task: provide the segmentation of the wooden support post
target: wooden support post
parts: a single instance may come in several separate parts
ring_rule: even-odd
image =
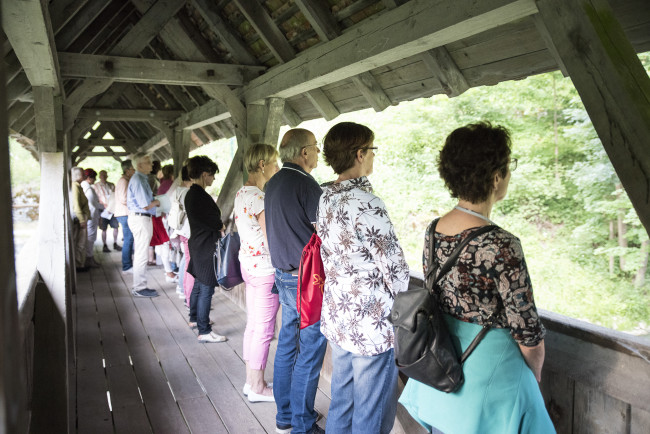
[[[174,177],[177,178],[181,176],[181,169],[183,164],[188,157],[191,144],[191,130],[181,129],[183,128],[174,130],[173,138],[169,138],[173,161],[174,169]]]
[[[577,1],[555,0],[537,0],[539,14],[549,33],[552,41],[581,98],[616,172],[647,231],[650,233],[650,128],[650,80],[635,51],[605,0],[583,0]]]
[[[70,295],[66,259],[67,226],[66,221],[66,201],[68,190],[65,158],[63,152],[43,152],[41,156],[41,178],[39,215],[46,217],[39,220],[39,255],[37,268],[42,280],[36,288],[34,338],[34,390],[32,396],[32,414],[31,431],[36,432],[68,432],[68,402],[70,389],[68,383],[68,335]]]
[[[18,307],[16,289],[16,276],[14,262],[12,206],[5,206],[0,209],[0,248],[4,254],[0,256],[0,272],[3,277],[0,287],[0,349],[2,353],[0,359],[0,432],[12,433],[17,432],[26,432],[27,401],[24,351],[19,339],[20,331],[18,320]],[[10,164],[9,146],[8,142],[7,107],[5,81],[5,63],[0,61],[0,198],[6,205],[12,202],[11,189]],[[0,31],[0,46],[7,42],[4,33]]]
[[[56,152],[57,148],[55,119],[55,113],[54,98],[53,94],[54,90],[52,87],[36,86],[33,90],[35,110],[37,145],[40,152]]]
[[[276,146],[285,106],[284,100],[279,98],[270,98],[262,104],[251,104],[246,107],[246,122],[247,128],[245,132],[236,126],[235,132],[237,137],[238,147],[221,190],[217,203],[222,213],[224,220],[228,219],[233,210],[235,194],[243,184],[247,175],[243,165],[243,156],[248,146],[255,143],[265,143]]]

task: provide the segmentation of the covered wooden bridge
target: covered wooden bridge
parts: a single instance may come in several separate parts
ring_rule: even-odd
[[[230,215],[234,194],[243,182],[242,152],[253,142],[277,143],[279,127],[315,118],[335,119],[340,113],[371,107],[378,111],[400,102],[442,93],[454,98],[468,89],[558,69],[572,78],[614,167],[647,231],[650,223],[650,80],[635,53],[650,51],[650,2],[643,0],[1,0],[2,48],[0,103],[0,197],[11,203],[8,147],[5,138],[12,135],[41,162],[40,228],[29,250],[33,265],[21,266],[16,286],[10,206],[0,209],[0,273],[3,277],[0,301],[0,432],[272,432],[274,408],[249,406],[239,392],[244,371],[238,347],[243,326],[241,289],[216,297],[214,307],[220,318],[227,318],[232,342],[217,349],[197,348],[184,321],[183,307],[172,297],[133,301],[112,256],[90,274],[75,276],[68,195],[70,167],[93,155],[122,159],[137,151],[148,151],[161,160],[172,158],[177,171],[191,149],[219,138],[236,136],[238,149],[218,199],[223,215]],[[544,311],[547,329],[547,359],[541,387],[558,432],[646,433],[650,431],[650,347],[638,339]],[[316,408],[327,413],[329,366],[325,364]],[[409,417],[400,411],[394,431],[419,432]],[[160,292],[170,292],[161,278]],[[415,274],[412,285],[422,284]]]

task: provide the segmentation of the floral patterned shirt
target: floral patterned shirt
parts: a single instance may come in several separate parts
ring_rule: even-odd
[[[246,272],[253,276],[266,276],[274,274],[275,270],[271,264],[270,255],[263,232],[257,218],[260,213],[264,211],[264,198],[265,194],[257,186],[243,186],[236,194],[234,205],[235,220],[240,237],[240,244],[239,259]]]
[[[520,241],[512,234],[498,227],[487,233],[479,236],[469,243],[459,256],[457,263],[438,283],[441,289],[440,297],[442,310],[456,318],[463,321],[482,325],[493,315],[492,321],[495,328],[509,328],[511,334],[517,343],[526,346],[535,346],[544,338],[545,332],[534,303],[532,287]],[[439,268],[447,260],[457,245],[466,237],[477,228],[469,228],[456,235],[450,236],[435,232],[436,259]],[[428,228],[425,238],[423,261],[425,277],[427,272],[429,233]]]
[[[318,216],[318,232],[322,240],[321,251],[326,276],[320,329],[327,339],[349,352],[366,356],[381,354],[393,348],[394,335],[392,326],[387,319],[397,293],[407,290],[409,279],[409,269],[393,228],[383,201],[372,193],[372,187],[366,176],[326,186],[320,200]]]

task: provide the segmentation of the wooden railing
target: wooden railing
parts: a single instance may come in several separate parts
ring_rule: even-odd
[[[546,358],[540,386],[550,415],[559,433],[650,433],[650,340],[615,331],[540,309],[542,320],[547,329],[546,343]],[[413,433],[426,432],[400,407],[393,433]],[[244,286],[240,285],[229,292],[222,292],[245,310],[245,299]],[[332,366],[328,351],[320,376],[329,382],[331,378]],[[422,287],[422,273],[412,272],[410,287]],[[276,334],[279,329],[281,318],[279,315],[276,324]],[[400,390],[403,385],[400,379]]]

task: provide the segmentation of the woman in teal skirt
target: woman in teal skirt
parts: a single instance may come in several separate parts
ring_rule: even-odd
[[[411,379],[407,383],[399,401],[419,423],[430,430],[434,428],[446,434],[495,433],[551,433],[555,430],[546,410],[539,386],[544,358],[544,329],[534,303],[532,288],[520,242],[514,235],[498,227],[471,241],[459,256],[456,264],[439,282],[439,300],[459,355],[466,348],[486,323],[491,324],[491,329],[465,362],[463,369],[465,381],[461,388],[453,393],[442,392]],[[505,197],[511,174],[516,168],[517,160],[510,157],[510,137],[507,129],[484,122],[459,128],[449,135],[438,159],[438,169],[453,197],[460,199],[456,207],[438,220],[434,234],[434,261],[442,265],[461,241],[478,227],[494,224],[490,219],[493,204]],[[429,230],[426,231],[424,256],[425,272],[429,256]]]

